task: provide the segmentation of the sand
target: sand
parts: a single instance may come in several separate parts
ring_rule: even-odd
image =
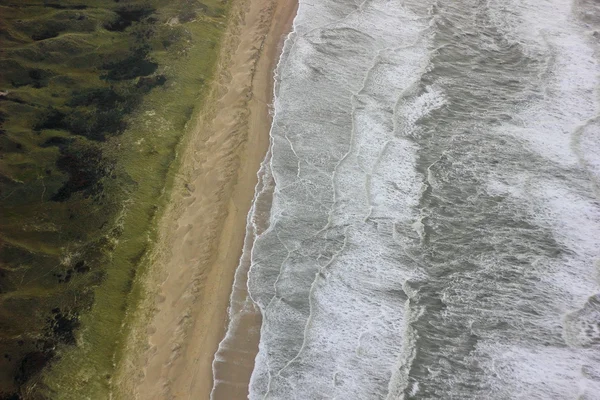
[[[234,274],[242,252],[247,216],[253,197],[259,167],[268,147],[270,125],[269,104],[272,99],[273,71],[280,53],[284,36],[289,32],[296,9],[296,0],[237,0],[232,6],[230,22],[223,43],[215,81],[193,128],[182,148],[180,167],[171,201],[159,226],[159,237],[151,267],[143,277],[146,294],[133,321],[124,356],[114,380],[115,398],[158,399],[208,399],[212,386],[212,359],[227,326],[227,311]],[[245,388],[238,398],[245,398]]]

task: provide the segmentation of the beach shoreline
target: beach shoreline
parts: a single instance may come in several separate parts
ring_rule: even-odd
[[[114,379],[114,397],[145,399],[209,398],[212,387],[212,360],[229,322],[227,313],[234,276],[242,251],[246,229],[246,218],[251,205],[257,180],[257,172],[268,148],[271,119],[269,108],[273,93],[273,73],[281,51],[284,36],[290,31],[296,8],[295,0],[240,0],[232,6],[226,35],[221,45],[220,58],[211,90],[186,141],[181,146],[180,164],[171,200],[158,227],[158,241],[154,250],[151,265],[140,283],[145,289],[146,296],[132,317],[131,328],[125,353]]]

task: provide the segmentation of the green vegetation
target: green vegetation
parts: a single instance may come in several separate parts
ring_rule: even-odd
[[[220,37],[224,29],[227,6],[218,0],[46,0],[0,0],[0,399],[106,399],[114,366],[119,360],[125,311],[138,300],[132,286],[153,237],[153,223],[162,206],[171,183],[177,146],[194,109],[200,106],[201,96],[214,67]]]

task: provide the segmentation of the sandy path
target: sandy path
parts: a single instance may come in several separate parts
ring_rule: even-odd
[[[283,36],[289,31],[296,6],[295,0],[237,0],[233,7],[230,23],[222,48],[217,77],[194,130],[190,134],[182,155],[180,174],[176,180],[173,198],[159,228],[159,239],[154,261],[145,278],[148,293],[133,323],[125,359],[115,378],[115,398],[131,398],[132,391],[137,399],[208,399],[212,384],[212,359],[226,328],[228,303],[234,275],[242,251],[247,214],[251,205],[259,167],[268,147],[271,120],[268,107],[272,96],[273,70],[279,55]]]

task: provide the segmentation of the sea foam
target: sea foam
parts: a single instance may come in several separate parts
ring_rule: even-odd
[[[248,292],[263,316],[258,356],[250,384],[250,398],[296,399],[575,398],[595,399],[600,391],[600,309],[598,277],[600,226],[597,63],[586,29],[566,0],[489,2],[466,0],[460,2],[367,0],[363,2],[343,1],[302,2],[277,69],[270,153],[262,171],[275,185],[263,229],[252,228]]]

